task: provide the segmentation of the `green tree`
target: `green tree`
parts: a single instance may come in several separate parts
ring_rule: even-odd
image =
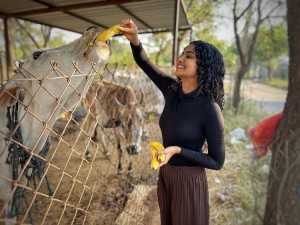
[[[148,51],[150,59],[157,65],[161,67],[170,67],[172,63],[172,52],[173,38],[171,33],[167,32],[163,32],[161,33],[157,33],[149,35],[148,40],[146,43],[144,43]]]
[[[154,59],[155,64],[159,66],[161,64],[165,65],[165,63],[167,63],[171,62],[171,53],[169,54],[168,55],[170,55],[169,60],[167,60],[167,62],[165,57],[163,58],[164,55],[167,55],[166,52],[166,51],[171,49],[170,48],[172,42],[171,35],[168,35],[170,34],[163,32],[165,33],[160,33],[154,34],[152,38],[151,38],[153,43],[158,47],[157,52]]]
[[[258,39],[255,50],[254,55],[253,63],[257,65],[262,69],[267,69],[268,73],[268,77],[271,81],[272,77],[272,73],[273,69],[277,67],[280,61],[281,56],[288,54],[288,49],[287,34],[286,29],[284,24],[279,24],[269,28],[265,27],[262,27],[258,35]]]
[[[192,39],[193,39],[197,38],[202,40],[206,39],[205,37],[213,36],[216,29],[214,22],[214,20],[213,9],[219,5],[221,1],[217,1],[197,0],[184,0],[184,1],[186,8],[191,27],[192,27],[191,34]]]
[[[247,4],[243,1],[234,0],[233,5],[233,23],[234,29],[235,41],[237,48],[238,56],[238,60],[239,64],[235,78],[233,93],[233,100],[232,104],[237,114],[240,101],[240,89],[242,80],[249,70],[252,63],[254,51],[256,47],[257,41],[258,36],[262,25],[265,21],[271,21],[271,17],[275,16],[278,12],[277,10],[283,5],[281,1],[254,0],[249,0]]]
[[[112,54],[111,59],[109,64],[116,64],[116,63],[125,65],[130,67],[134,65],[135,65],[135,63],[132,55],[130,46],[126,40],[122,40],[118,38],[112,38],[110,42],[110,46],[112,51]]]
[[[200,0],[202,1],[196,0],[184,0],[188,14],[188,16],[192,29],[190,36],[191,36],[193,40],[201,40],[206,41],[213,44],[220,50],[223,55],[226,67],[227,72],[231,71],[231,68],[236,68],[236,61],[237,55],[234,46],[226,41],[218,39],[216,35],[216,32],[219,27],[217,19],[219,20],[224,18],[224,15],[219,14],[220,7],[224,4],[224,1],[220,1],[216,0],[214,1]]]
[[[11,77],[15,68],[13,64],[16,59],[23,59],[29,57],[32,51],[40,48],[55,47],[65,44],[65,42],[63,39],[63,32],[52,32],[52,28],[47,26],[33,23],[26,21],[15,19],[7,19],[9,39],[10,61],[10,65],[7,65],[9,69],[7,77]],[[0,27],[1,33],[4,33],[4,27],[2,22]],[[1,70],[4,71],[4,69]]]
[[[52,28],[48,26],[33,23],[26,21],[15,19],[11,20],[10,27],[14,27],[15,33],[12,39],[14,45],[14,49],[17,59],[27,58],[32,51],[38,49],[44,48],[57,47],[66,43],[63,39],[63,32],[58,32],[54,33]]]
[[[226,72],[227,75],[232,76],[235,74],[237,66],[237,59],[238,57],[237,52],[236,45],[232,43],[226,43],[223,48],[221,47],[220,46],[220,51],[222,52],[224,59],[225,64]]]

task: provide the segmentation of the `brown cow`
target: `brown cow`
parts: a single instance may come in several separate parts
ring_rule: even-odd
[[[0,204],[0,222],[5,217],[14,217],[13,220],[17,220],[9,209],[13,207],[11,201],[20,182],[21,175],[26,169],[31,161],[40,153],[55,122],[59,118],[61,114],[72,109],[77,106],[86,93],[89,88],[91,83],[99,68],[107,63],[111,54],[109,47],[103,42],[97,41],[96,38],[100,31],[95,28],[91,27],[78,39],[67,45],[52,49],[35,51],[24,63],[20,64],[16,75],[3,86],[0,91],[0,201],[5,203]],[[20,162],[16,165],[23,168],[23,172],[17,173],[19,168],[15,168],[15,162]],[[25,154],[26,158],[17,158]]]
[[[122,174],[122,165],[121,161],[122,157],[122,151],[121,140],[125,141],[125,149],[129,155],[140,153],[141,149],[142,128],[144,119],[137,100],[136,95],[132,87],[128,85],[124,86],[103,80],[94,83],[88,92],[85,100],[88,113],[83,125],[83,130],[85,130],[90,137],[94,136],[97,127],[106,128],[113,128],[114,136],[117,145],[119,158],[118,167],[118,174]],[[109,157],[109,156],[105,142],[101,137],[100,143],[106,156]],[[129,162],[128,171],[132,172],[132,165],[131,160]],[[88,160],[91,156],[89,149],[86,152],[86,157]]]

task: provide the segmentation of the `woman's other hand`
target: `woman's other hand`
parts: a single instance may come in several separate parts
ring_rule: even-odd
[[[121,27],[119,29],[133,45],[138,46],[139,44],[138,31],[137,27],[131,19],[124,19],[119,23]]]
[[[178,154],[181,152],[181,148],[177,146],[170,146],[164,149],[165,150],[157,151],[156,153],[157,155],[161,154],[165,154],[166,158],[163,162],[159,164],[159,168],[160,167],[168,163],[168,162],[173,155]]]

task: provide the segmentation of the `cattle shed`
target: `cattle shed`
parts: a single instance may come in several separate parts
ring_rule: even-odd
[[[71,0],[73,1],[64,0],[0,0],[0,16],[4,21],[4,37],[6,44],[6,60],[8,65],[10,65],[9,49],[7,44],[9,41],[7,23],[7,18],[16,18],[61,29],[79,33],[83,32],[87,28],[91,26],[96,26],[105,29],[114,25],[123,19],[129,18],[133,20],[137,25],[141,34],[146,33],[169,32],[173,32],[173,64],[178,47],[178,31],[183,30],[191,30],[186,11],[182,0]]]

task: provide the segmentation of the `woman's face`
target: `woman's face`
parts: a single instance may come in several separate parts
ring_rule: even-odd
[[[192,79],[196,81],[197,81],[197,66],[196,62],[197,58],[196,57],[195,46],[191,44],[184,48],[184,50],[179,56],[176,61],[175,70],[174,75],[182,79]]]

